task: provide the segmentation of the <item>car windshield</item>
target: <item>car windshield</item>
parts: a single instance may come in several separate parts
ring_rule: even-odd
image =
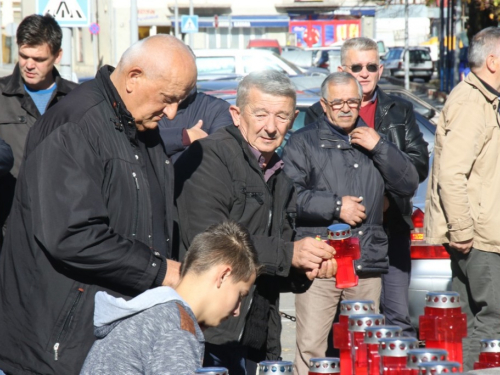
[[[431,61],[431,58],[429,52],[426,50],[410,50],[410,62],[414,62],[416,63],[428,61]]]
[[[393,60],[400,59],[402,55],[403,50],[401,49],[390,49],[386,56],[386,60]]]
[[[196,62],[198,74],[235,74],[235,58],[230,56],[214,56],[212,57],[197,57]]]

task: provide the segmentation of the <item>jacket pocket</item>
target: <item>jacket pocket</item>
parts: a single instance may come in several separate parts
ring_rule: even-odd
[[[65,302],[62,310],[51,333],[51,338],[46,347],[46,351],[52,353],[55,361],[59,360],[62,351],[64,351],[64,345],[68,342],[69,334],[72,330],[74,326],[74,320],[77,313],[82,302],[83,296],[85,289],[81,287],[75,286],[70,292],[68,297]]]

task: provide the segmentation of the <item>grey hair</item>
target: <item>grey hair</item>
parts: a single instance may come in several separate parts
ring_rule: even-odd
[[[347,51],[351,50],[362,51],[369,51],[373,50],[377,52],[377,58],[379,57],[378,52],[378,47],[377,43],[373,40],[369,38],[363,37],[358,37],[356,38],[352,38],[345,41],[341,48],[341,64],[344,64],[347,57]]]
[[[500,47],[499,49],[500,33],[500,28],[494,27],[489,27],[480,31],[473,37],[469,47],[468,59],[471,70],[482,67],[485,63],[488,55],[493,54],[499,57]]]
[[[361,85],[357,79],[354,76],[347,72],[334,72],[329,75],[323,82],[321,86],[321,94],[322,98],[327,99],[329,92],[329,84],[338,85],[346,85],[353,81],[355,82],[358,89],[358,95],[361,100],[363,96],[363,90]]]
[[[248,104],[248,97],[251,88],[255,88],[260,91],[269,95],[287,97],[292,98],[294,109],[296,104],[296,90],[289,77],[283,73],[275,70],[262,70],[252,72],[243,78],[243,79],[239,84],[237,90],[236,106],[242,109]]]

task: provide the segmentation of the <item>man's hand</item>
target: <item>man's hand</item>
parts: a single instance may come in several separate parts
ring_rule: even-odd
[[[208,135],[203,129],[202,131],[203,121],[199,120],[192,128],[186,129],[186,131],[189,137],[191,143],[192,143],[197,140],[208,136]]]
[[[380,135],[373,129],[369,127],[358,127],[353,130],[350,134],[351,140],[351,144],[356,144],[362,147],[368,151],[372,151],[380,140]]]
[[[323,241],[319,241],[309,237],[298,241],[294,242],[294,248],[292,260],[292,266],[296,268],[308,271],[319,270],[321,263],[325,260],[330,260],[335,252],[334,248],[330,246]]]
[[[384,195],[383,210],[384,214],[390,206],[390,202],[387,196]]]
[[[167,258],[167,272],[163,281],[162,286],[169,286],[173,288],[175,288],[176,287],[180,280],[180,273],[181,263],[177,262],[178,261],[168,260]]]
[[[361,223],[365,218],[366,220],[365,207],[360,203],[363,199],[362,197],[346,196],[342,197],[342,204],[340,212],[340,219],[351,226],[355,226]]]
[[[469,253],[473,245],[473,239],[470,239],[470,240],[458,242],[450,242],[449,245],[452,248],[465,255]]]

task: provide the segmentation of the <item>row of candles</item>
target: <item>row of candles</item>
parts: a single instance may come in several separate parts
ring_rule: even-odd
[[[334,334],[333,339],[335,348],[339,349],[340,354],[339,358],[311,358],[310,363],[309,374],[372,375],[431,375],[445,373],[459,373],[462,368],[462,340],[466,335],[466,316],[461,312],[459,295],[455,292],[429,292],[426,297],[426,304],[424,315],[420,316],[420,337],[425,343],[426,348],[420,348],[417,338],[401,337],[401,327],[385,325],[385,316],[375,313],[374,301],[347,300],[341,302],[339,322],[333,325]],[[500,367],[500,339],[483,339],[481,343],[481,352],[478,360],[474,365],[474,369],[482,369]],[[259,364],[259,375],[291,374],[293,365],[286,361],[264,361]],[[228,375],[227,369],[222,368],[201,368],[194,374],[217,375]]]

